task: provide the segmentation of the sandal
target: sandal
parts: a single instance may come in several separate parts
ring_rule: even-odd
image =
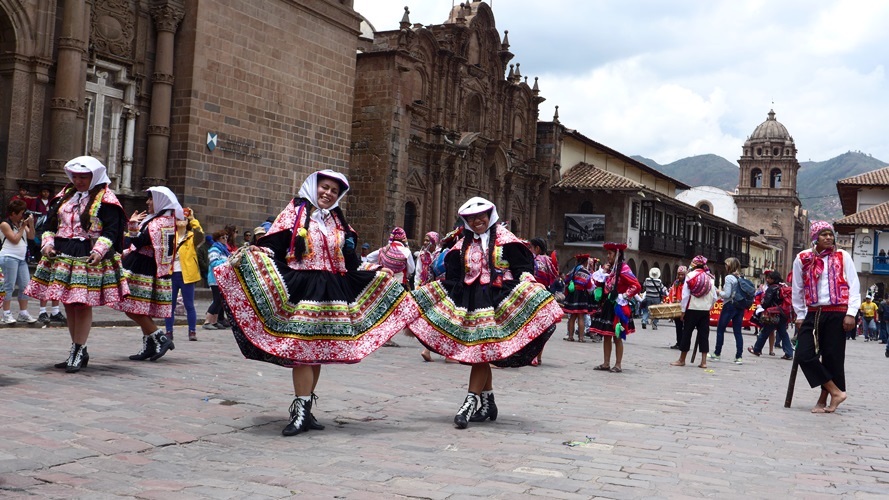
[[[754,351],[752,347],[747,347],[747,351],[752,354],[758,357],[761,356],[761,353],[758,353]]]
[[[776,355],[774,351],[773,351],[769,353],[770,356],[774,356]]]
[[[613,366],[610,370],[611,373],[622,373],[622,369],[620,367],[616,366],[614,368]]]
[[[574,338],[572,337],[564,337],[563,340],[565,341],[574,342]]]
[[[594,370],[601,371],[611,371],[611,370],[610,366],[603,363],[603,364],[594,367]]]

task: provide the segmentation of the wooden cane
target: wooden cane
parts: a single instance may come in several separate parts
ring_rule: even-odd
[[[797,358],[795,351],[790,375],[784,405],[785,408],[790,408],[792,402],[798,370],[799,365]]]
[[[797,344],[794,348],[794,353],[787,391],[786,393],[784,407],[789,408],[791,407],[799,365],[798,360],[798,348],[799,344],[797,340]],[[795,328],[795,336],[799,339],[799,329]]]
[[[695,361],[698,345],[700,331],[696,329],[695,342],[693,347],[693,351],[690,362],[692,365]]]

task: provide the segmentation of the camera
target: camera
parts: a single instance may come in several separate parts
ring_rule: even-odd
[[[24,217],[32,216],[36,219],[42,216],[42,214],[38,212],[30,210],[25,210],[23,216]]]

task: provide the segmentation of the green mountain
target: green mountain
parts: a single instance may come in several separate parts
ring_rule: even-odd
[[[660,171],[665,174],[692,186],[714,186],[733,192],[738,184],[739,173],[738,166],[719,156],[711,154],[705,154],[681,159],[665,165],[660,165],[653,160],[639,156],[633,156],[632,158]]]
[[[808,210],[810,220],[814,219],[835,220],[843,217],[839,199],[836,188],[836,182],[841,179],[886,167],[887,163],[864,153],[850,151],[829,160],[818,162],[800,162],[801,168],[798,175],[798,192],[804,208]]]
[[[808,161],[800,163],[801,167],[798,176],[797,191],[804,208],[808,210],[810,220],[815,219],[836,220],[843,216],[835,184],[838,180],[885,167],[887,163],[864,153],[850,151],[829,160],[818,162]],[[676,179],[693,186],[714,186],[733,192],[738,183],[738,167],[724,158],[710,154],[681,159],[666,165],[660,165],[653,160],[638,155],[633,158]]]

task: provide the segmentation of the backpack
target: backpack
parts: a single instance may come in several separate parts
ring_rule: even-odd
[[[745,309],[751,307],[754,301],[754,297],[756,292],[756,287],[750,280],[742,276],[737,276],[737,285],[733,291],[732,302],[738,307]]]
[[[780,308],[782,314],[789,320],[793,318],[792,293],[792,287],[783,283],[779,285],[779,295],[781,299]]]

